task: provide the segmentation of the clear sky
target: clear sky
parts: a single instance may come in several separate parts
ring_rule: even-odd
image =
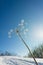
[[[28,52],[27,48],[25,47],[23,43],[16,34],[17,33],[13,33],[11,38],[9,40],[8,33],[10,30],[11,29],[15,29],[22,20],[25,21],[23,22],[28,24],[24,27],[29,29],[29,33],[28,31],[26,35],[24,31],[24,34],[22,34],[23,39],[24,39],[30,48],[31,50],[35,47],[39,45],[39,44],[43,42],[43,0],[0,0],[0,50],[5,51],[7,50],[14,53],[18,53],[17,54],[22,56],[27,54]]]

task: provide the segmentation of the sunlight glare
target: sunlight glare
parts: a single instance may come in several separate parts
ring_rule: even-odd
[[[40,40],[43,40],[43,29],[38,29],[35,33],[36,38]]]

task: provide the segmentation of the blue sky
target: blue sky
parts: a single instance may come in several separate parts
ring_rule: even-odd
[[[24,39],[31,49],[32,49],[36,46],[37,46],[41,43],[43,42],[43,0],[0,0],[0,50],[5,51],[7,50],[14,53],[18,53],[17,54],[22,56],[27,54],[28,52],[27,48],[25,47],[23,43],[16,34],[17,33],[13,33],[11,39],[8,38],[8,31],[11,29],[15,29],[21,21],[22,20],[24,20],[24,24],[26,21],[27,25],[26,28],[30,29],[29,30],[28,34],[25,36],[23,33],[23,37]],[[40,35],[37,34],[41,31],[42,35],[38,34]],[[38,38],[37,36],[38,35]]]

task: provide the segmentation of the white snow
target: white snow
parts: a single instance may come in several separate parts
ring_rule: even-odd
[[[33,59],[34,58],[26,58],[13,56],[0,56],[0,65],[36,65]],[[38,65],[43,65],[43,59],[39,58],[36,59],[36,60],[38,63]]]

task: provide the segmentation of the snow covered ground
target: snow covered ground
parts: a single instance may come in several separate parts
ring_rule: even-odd
[[[0,65],[35,65],[35,63],[33,59],[31,58],[26,58],[13,56],[0,56]],[[36,58],[38,59],[36,59],[38,63],[38,65],[43,65],[43,59]]]

